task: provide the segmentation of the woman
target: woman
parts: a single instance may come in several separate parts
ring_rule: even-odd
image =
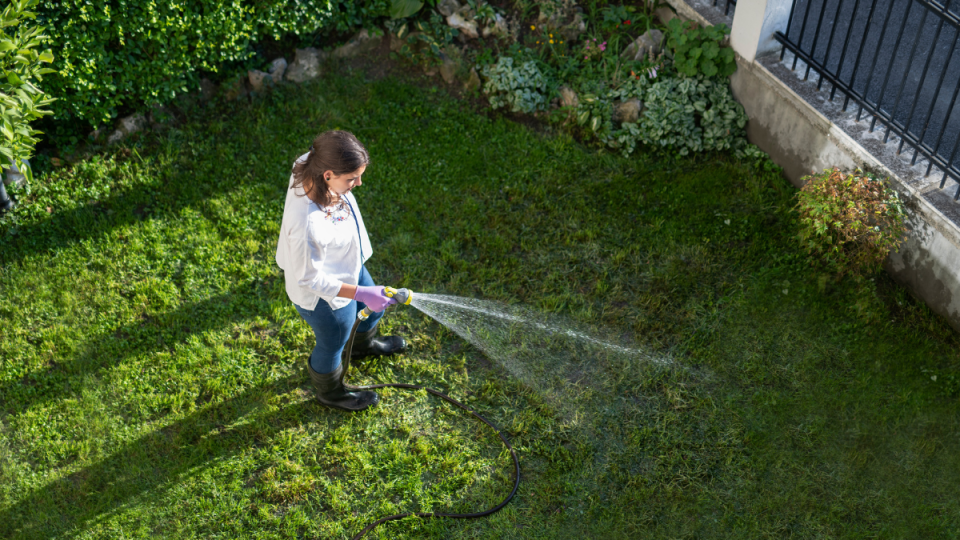
[[[328,406],[354,411],[362,410],[380,400],[374,391],[349,392],[344,388],[341,355],[359,311],[369,306],[375,313],[358,326],[351,356],[384,355],[402,352],[407,346],[402,338],[393,336],[377,338],[377,325],[386,306],[396,301],[384,295],[384,287],[375,284],[363,264],[373,252],[356,200],[351,191],[362,184],[361,178],[369,162],[368,152],[352,133],[341,131],[326,131],[314,140],[310,151],[295,162],[287,192],[276,257],[277,263],[284,271],[287,294],[304,320],[312,327],[316,337],[316,345],[308,361],[308,369],[315,388],[317,400]]]

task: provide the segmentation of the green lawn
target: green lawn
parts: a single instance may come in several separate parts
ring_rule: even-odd
[[[0,538],[348,538],[384,514],[406,511],[478,511],[496,504],[513,485],[510,458],[492,431],[426,393],[385,390],[380,406],[358,415],[335,411],[314,403],[304,364],[313,335],[286,298],[274,253],[290,165],[320,130],[350,129],[368,146],[373,160],[357,193],[376,251],[368,266],[378,282],[419,291],[488,299],[550,313],[673,362],[671,368],[640,363],[563,385],[519,378],[413,308],[389,312],[382,325],[407,337],[411,350],[398,358],[367,361],[355,374],[358,382],[419,382],[449,392],[503,427],[521,455],[522,481],[518,496],[501,513],[479,520],[407,520],[380,527],[369,538],[952,538],[960,536],[959,340],[947,325],[883,274],[862,291],[846,283],[823,288],[795,244],[794,188],[784,180],[721,156],[676,161],[644,154],[629,159],[597,154],[564,135],[540,132],[396,76],[367,81],[362,71],[345,71],[312,84],[283,88],[252,103],[190,109],[187,120],[107,154],[38,178],[13,219],[0,226]]]

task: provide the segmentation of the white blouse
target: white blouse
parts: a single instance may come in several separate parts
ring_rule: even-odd
[[[350,303],[352,299],[336,297],[345,282],[356,286],[363,263],[372,255],[372,247],[356,200],[351,192],[344,197],[349,203],[336,207],[319,207],[299,188],[288,187],[275,261],[284,272],[286,291],[290,300],[304,309],[313,310],[322,297],[335,311]],[[305,160],[308,154],[304,154],[297,161]],[[294,182],[291,174],[289,186]]]

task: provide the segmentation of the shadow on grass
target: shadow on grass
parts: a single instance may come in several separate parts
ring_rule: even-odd
[[[190,166],[182,166],[160,180],[113,193],[107,197],[65,210],[57,209],[49,217],[22,225],[8,226],[6,233],[0,227],[0,267],[12,265],[30,256],[68,248],[83,241],[107,238],[113,230],[138,223],[149,221],[165,215],[177,215],[185,208],[194,208],[208,220],[221,229],[222,218],[209,211],[203,201],[211,197],[221,197],[254,184],[263,183],[268,174],[247,170],[225,170],[223,175],[235,178],[248,178],[247,182],[219,183],[199,180]],[[277,197],[283,197],[284,181],[272,182],[276,186]]]
[[[258,311],[268,299],[266,286],[258,282],[247,282],[231,291],[188,304],[154,318],[144,315],[139,320],[125,325],[111,333],[98,336],[87,343],[84,351],[74,359],[46,366],[42,371],[35,371],[18,380],[8,380],[0,383],[0,408],[7,414],[22,412],[40,404],[70,395],[78,389],[84,379],[151,352],[172,349],[176,343],[182,343],[190,336],[224,328],[228,325],[245,319]],[[174,340],[164,338],[173,329]]]
[[[270,439],[276,433],[300,422],[303,417],[316,414],[314,409],[320,406],[308,401],[300,402],[259,419],[232,427],[237,420],[258,410],[261,406],[258,396],[275,388],[278,393],[296,386],[297,381],[290,379],[248,389],[240,394],[192,413],[184,418],[127,444],[96,464],[57,480],[20,499],[18,503],[0,511],[3,538],[48,538],[68,532],[70,536],[79,534],[84,526],[119,509],[130,499],[146,492],[171,485],[204,463],[231,456]]]

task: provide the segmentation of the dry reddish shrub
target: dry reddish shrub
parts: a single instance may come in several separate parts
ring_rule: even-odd
[[[858,277],[878,270],[888,254],[899,247],[906,231],[904,206],[897,193],[886,182],[858,169],[851,174],[844,174],[835,168],[803,179],[806,183],[797,195],[801,226],[799,236],[803,249],[836,273],[838,278],[848,274]]]

